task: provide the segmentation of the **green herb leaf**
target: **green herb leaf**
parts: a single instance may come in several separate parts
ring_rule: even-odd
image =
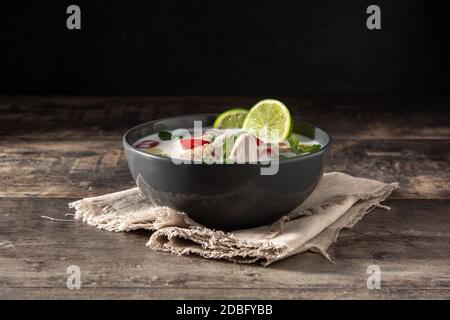
[[[231,151],[239,135],[240,134],[236,134],[226,138],[223,145],[223,158],[226,159],[231,155]]]
[[[299,140],[297,136],[293,134],[286,140],[288,141],[290,145],[290,148],[293,152],[298,153],[302,151],[299,148]]]
[[[299,144],[298,146],[300,150],[300,152],[304,153],[313,152],[318,150],[322,147],[321,146],[320,144],[316,144],[310,145]]]
[[[159,138],[163,141],[167,141],[172,139],[172,134],[170,132],[166,131],[159,131],[158,134]]]

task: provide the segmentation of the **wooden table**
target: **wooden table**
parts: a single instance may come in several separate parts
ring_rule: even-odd
[[[151,119],[188,113],[217,112],[233,106],[249,106],[260,97],[23,97],[0,97],[0,299],[73,298],[302,298],[450,298],[450,123],[449,100],[443,99],[283,98],[297,118],[324,128],[334,139],[327,171],[338,171],[385,181],[399,181],[401,186],[385,204],[392,207],[391,212],[376,208],[352,229],[342,231],[337,243],[330,247],[329,252],[336,263],[331,263],[313,252],[295,256],[265,268],[258,265],[242,265],[151,251],[144,245],[149,236],[146,232],[113,233],[96,229],[79,222],[61,222],[42,219],[42,215],[65,219],[68,202],[82,197],[98,195],[131,187],[133,183],[124,158],[121,136],[127,128]],[[69,290],[66,286],[66,267],[77,264],[81,269],[81,289]],[[381,289],[367,289],[368,265],[378,265],[381,270]]]

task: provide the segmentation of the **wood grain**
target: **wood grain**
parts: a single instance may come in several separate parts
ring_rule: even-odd
[[[76,197],[92,196],[125,189],[134,186],[125,160],[120,137],[112,137],[99,139],[37,139],[31,140],[19,138],[8,138],[0,142],[0,170],[4,183],[0,191],[0,197],[15,196]],[[450,140],[429,140],[425,143],[419,140],[358,140],[336,139],[333,143],[326,171],[339,171],[362,177],[372,178],[387,182],[399,181],[401,188],[392,195],[396,198],[405,198],[418,199],[427,198],[450,199]]]
[[[70,199],[2,198],[0,202],[1,211],[0,218],[0,264],[2,268],[0,275],[0,298],[36,297],[49,298],[121,298],[123,294],[143,298],[204,298],[208,297],[225,298],[385,298],[450,298],[450,266],[448,254],[450,247],[450,200],[391,200],[386,203],[392,207],[392,211],[377,209],[352,229],[342,231],[338,242],[328,250],[336,263],[329,262],[318,255],[310,253],[299,255],[276,263],[266,268],[255,265],[239,265],[226,262],[208,260],[193,256],[178,256],[153,251],[144,246],[149,236],[147,232],[113,233],[96,229],[79,222],[60,222],[44,220],[40,216],[44,214],[58,218],[65,218],[64,213],[68,212],[67,203]],[[66,268],[70,265],[79,265],[82,273],[82,290],[74,291],[66,289]],[[382,270],[382,290],[367,290],[367,266],[377,264]]]
[[[138,97],[0,96],[0,257],[0,299],[101,299],[161,299],[262,298],[285,299],[308,298],[335,299],[412,299],[427,298],[450,299],[450,130],[449,98],[394,98],[282,97],[296,118],[320,126],[332,135],[333,141],[327,171],[338,171],[388,182],[399,181],[401,187],[386,203],[393,211],[375,209],[352,229],[342,231],[338,242],[330,247],[329,252],[336,263],[331,263],[316,254],[308,253],[291,257],[265,268],[255,265],[238,265],[221,261],[206,260],[195,256],[178,256],[152,251],[144,246],[149,236],[147,232],[115,233],[98,230],[79,222],[61,222],[45,220],[41,215],[67,219],[68,202],[79,198],[125,189],[134,186],[125,161],[120,137],[128,128],[144,121],[181,114],[219,112],[231,106],[249,106],[263,97]],[[82,290],[66,289],[66,267],[73,264],[80,266],[82,273]],[[382,286],[380,290],[367,290],[367,267],[373,264],[380,265]]]
[[[239,106],[248,108],[263,97],[104,97],[28,96],[0,97],[0,136],[20,136],[30,138],[64,138],[73,139],[84,137],[120,136],[129,128],[140,123],[160,118],[185,114],[221,112],[231,107]],[[314,98],[280,97],[288,105],[296,119],[316,125],[326,130],[333,138],[370,139],[450,139],[450,128],[448,119],[450,118],[450,99],[392,98],[388,99],[364,98]]]
[[[237,299],[254,300],[315,299],[337,300],[350,299],[384,299],[410,299],[414,300],[421,299],[449,299],[449,289],[443,288],[392,288],[377,290],[369,290],[362,288],[341,288],[337,290],[322,287],[312,288],[287,289],[279,288],[247,288],[243,289],[225,288],[210,288],[192,289],[188,287],[176,288],[122,288],[101,287],[91,288],[83,288],[79,290],[69,290],[65,288],[38,288],[33,287],[29,288],[7,288],[0,292],[0,299],[27,299],[36,300],[49,299],[53,300],[58,299],[71,300],[75,299],[112,300],[136,299],[143,300],[160,299],[181,300],[208,300]]]

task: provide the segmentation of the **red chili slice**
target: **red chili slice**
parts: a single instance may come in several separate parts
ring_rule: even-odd
[[[275,153],[274,152],[270,147],[268,147],[260,151],[259,156],[266,156],[264,155],[270,156]]]
[[[140,142],[134,147],[141,148],[152,148],[157,146],[158,144],[159,146],[159,142],[154,140],[144,140]]]
[[[209,144],[209,142],[205,140],[199,139],[183,139],[185,140],[180,140],[181,145],[183,149],[192,149],[196,147],[206,145],[204,144]]]

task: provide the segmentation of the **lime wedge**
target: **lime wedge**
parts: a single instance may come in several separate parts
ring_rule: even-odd
[[[213,125],[214,128],[220,129],[241,128],[248,113],[248,110],[241,108],[235,108],[226,111],[220,114],[215,121]]]
[[[291,135],[293,123],[289,110],[281,101],[268,99],[259,102],[254,106],[252,107],[247,116],[242,127],[243,129],[254,133],[260,139],[267,143],[277,143],[286,139]]]

